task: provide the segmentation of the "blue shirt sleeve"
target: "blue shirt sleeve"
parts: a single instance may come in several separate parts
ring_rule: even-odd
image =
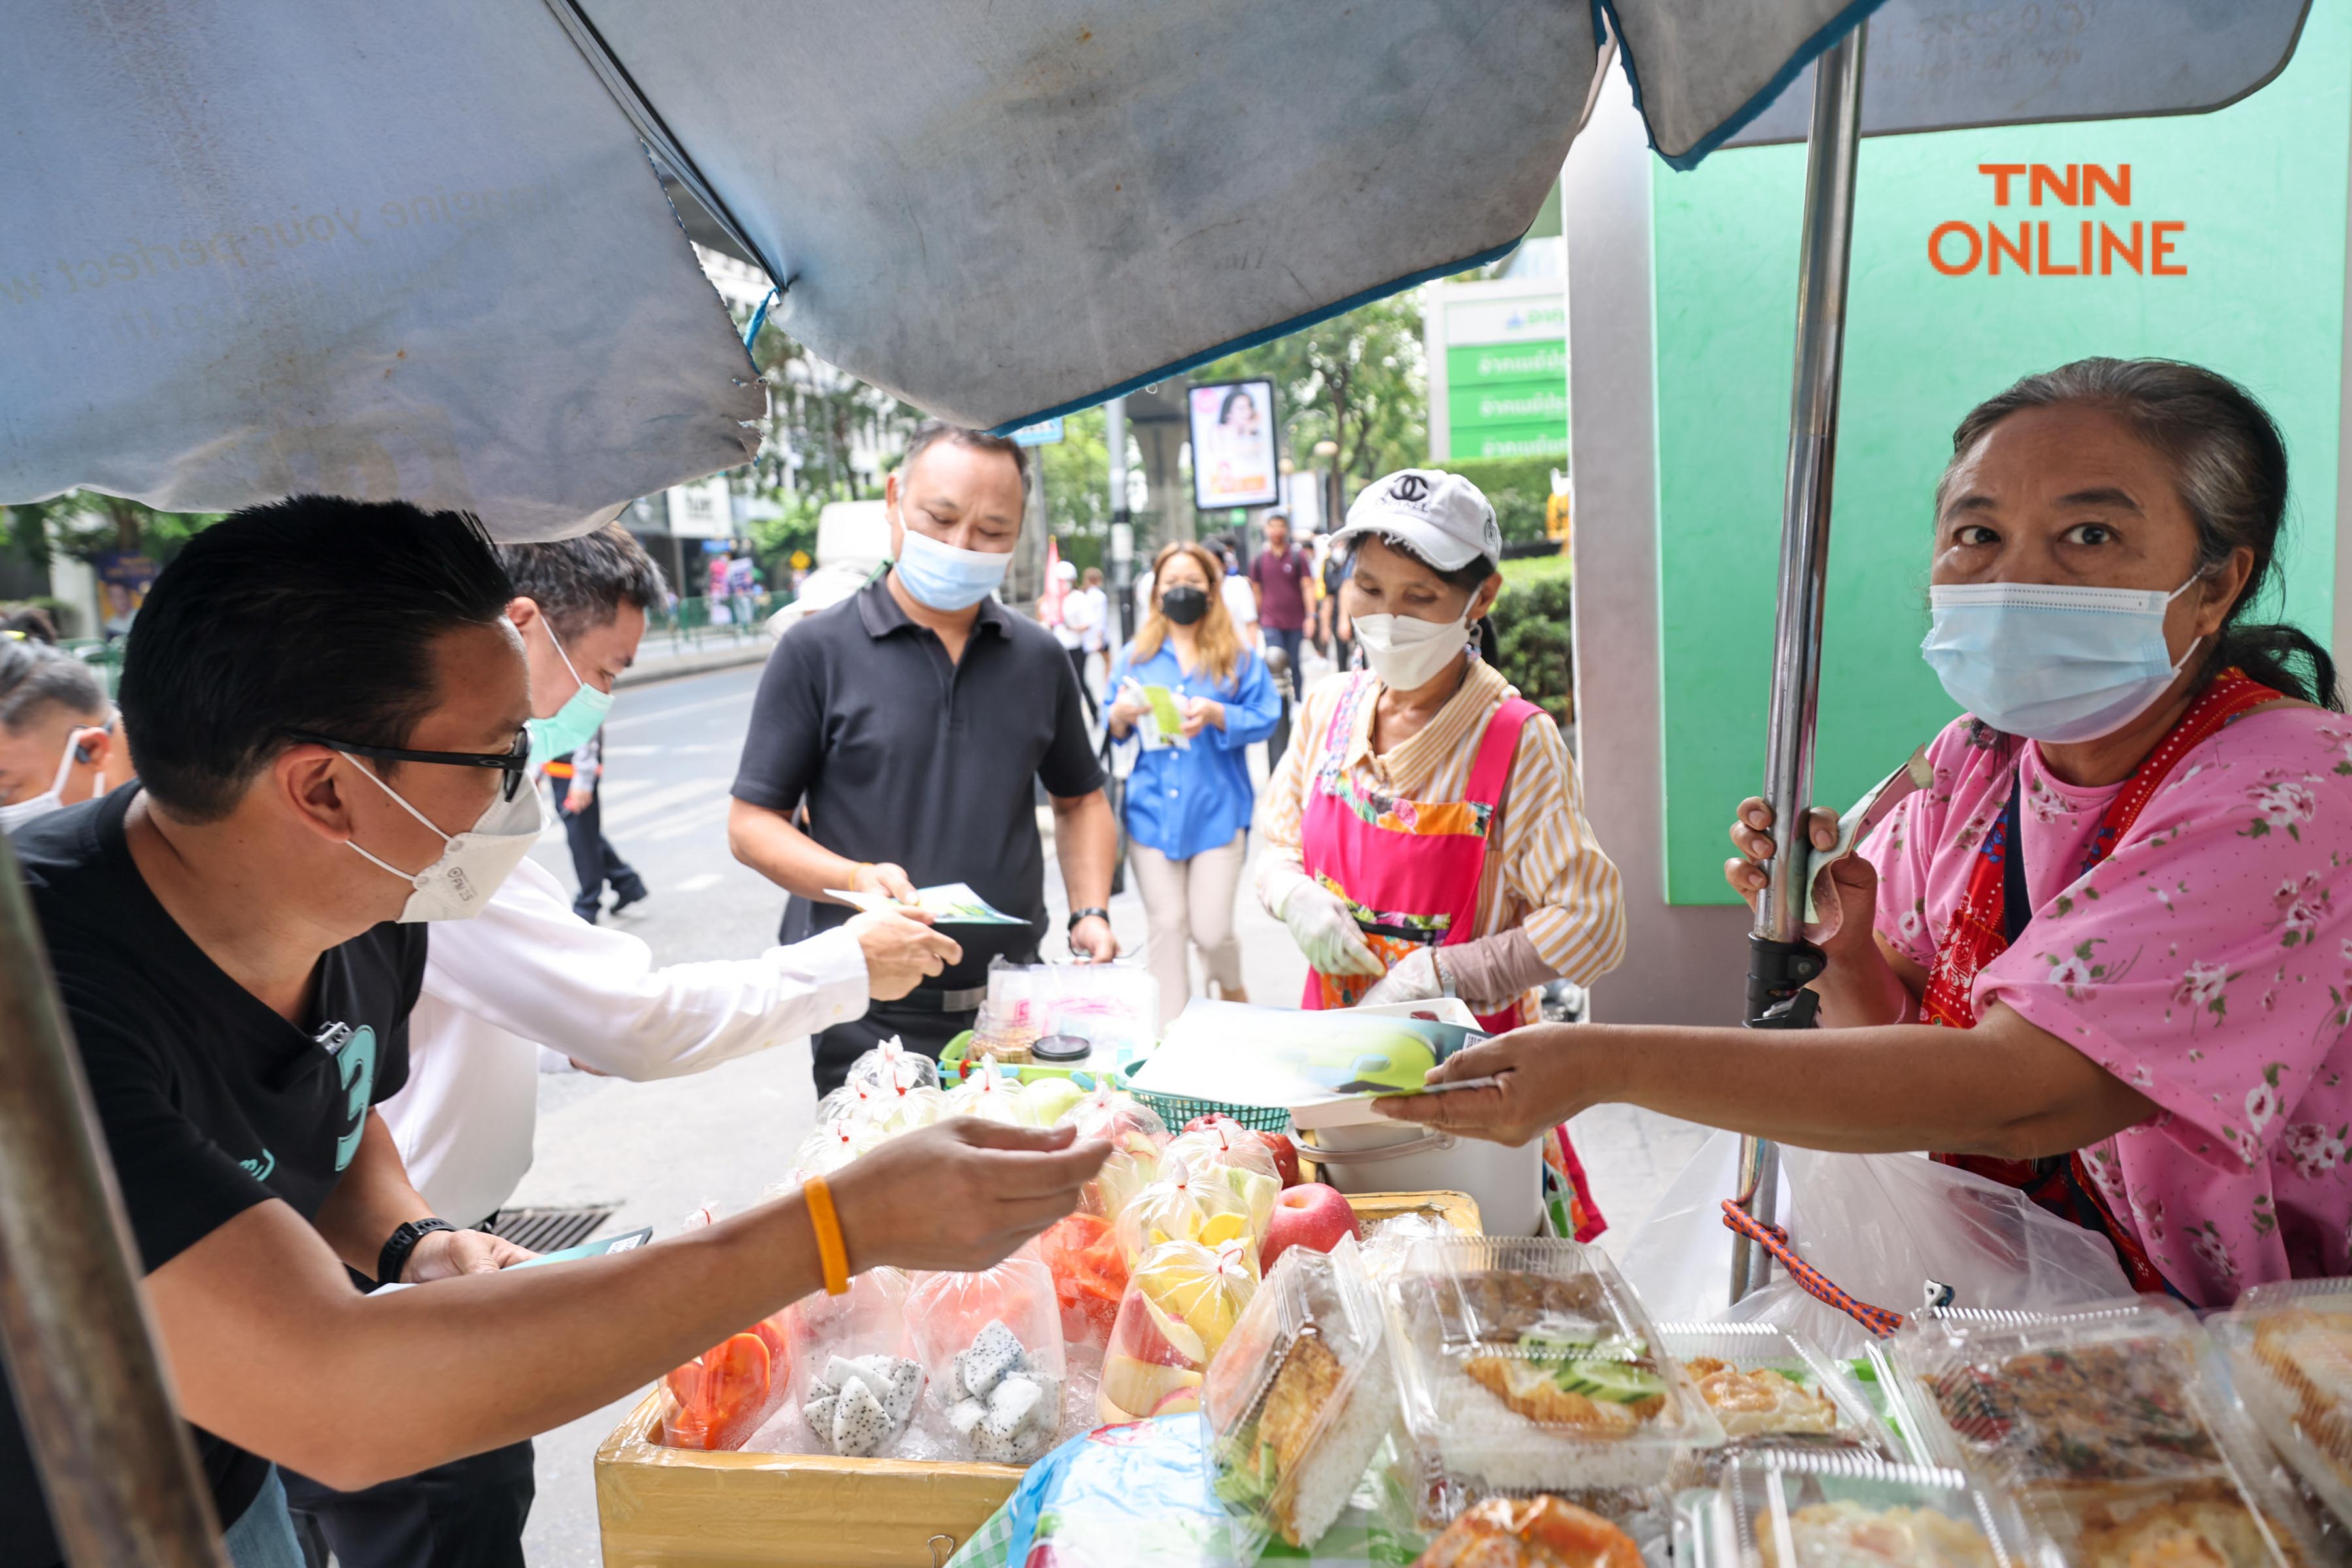
[[[1225,700],[1225,724],[1222,731],[1214,731],[1219,746],[1237,751],[1269,737],[1280,715],[1280,697],[1262,658],[1246,651],[1236,672],[1236,689],[1232,698]]]

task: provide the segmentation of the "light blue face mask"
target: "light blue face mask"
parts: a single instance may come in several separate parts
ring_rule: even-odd
[[[2146,711],[2168,690],[2197,645],[2174,662],[2163,634],[2167,606],[2200,579],[2196,577],[2171,593],[2010,583],[1935,586],[1930,591],[1933,621],[1921,652],[1954,701],[1997,731],[2054,743],[2075,743],[2112,733]]]
[[[532,718],[525,722],[531,740],[532,756],[542,761],[568,755],[585,744],[604,722],[615,700],[612,693],[595,689],[582,678],[553,632],[551,623],[542,616],[541,624],[559,656],[577,683],[576,690],[554,714],[545,719]]]
[[[902,541],[895,568],[905,589],[921,604],[940,611],[957,611],[977,605],[1001,585],[1011,560],[1011,552],[972,551],[951,546],[918,531],[902,521]]]

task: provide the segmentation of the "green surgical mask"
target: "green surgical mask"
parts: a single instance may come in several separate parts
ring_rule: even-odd
[[[541,762],[572,753],[593,738],[606,720],[614,701],[613,693],[596,690],[579,675],[549,622],[542,618],[549,639],[578,685],[574,693],[551,717],[527,720],[534,758]]]

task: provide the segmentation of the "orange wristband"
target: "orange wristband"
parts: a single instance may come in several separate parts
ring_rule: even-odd
[[[810,1176],[803,1184],[803,1191],[818,1249],[826,1293],[833,1296],[845,1295],[850,1286],[845,1242],[828,1184],[822,1176]]]

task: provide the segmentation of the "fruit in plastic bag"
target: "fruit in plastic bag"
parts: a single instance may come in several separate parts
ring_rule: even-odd
[[[1264,1147],[1272,1159],[1276,1175],[1286,1188],[1299,1184],[1304,1180],[1297,1143],[1285,1132],[1251,1131],[1223,1112],[1211,1112],[1189,1121],[1181,1131],[1187,1134],[1222,1129],[1228,1138],[1255,1140]]]
[[[937,1061],[924,1053],[907,1049],[900,1037],[893,1036],[855,1059],[849,1066],[845,1079],[846,1084],[865,1083],[902,1091],[918,1088],[939,1088],[940,1071]]]
[[[946,1092],[948,1115],[971,1115],[988,1121],[1014,1125],[1024,1124],[1015,1080],[1007,1075],[1002,1075],[984,1063],[975,1066],[968,1077]]]
[[[1129,1095],[1112,1089],[1105,1080],[1061,1118],[1075,1127],[1078,1139],[1110,1142],[1114,1151],[1096,1177],[1081,1190],[1081,1211],[1108,1218],[1116,1215],[1130,1197],[1161,1176],[1161,1152],[1170,1140],[1165,1123],[1155,1111]]]
[[[1199,1391],[1209,1364],[1231,1333],[1258,1286],[1254,1257],[1246,1241],[1235,1238],[1213,1249],[1186,1241],[1165,1242],[1150,1248],[1138,1261],[1107,1349],[1097,1398],[1097,1415],[1106,1422],[1123,1422],[1198,1409]]]
[[[828,1175],[854,1161],[870,1146],[861,1142],[865,1129],[861,1124],[846,1121],[830,1125],[821,1122],[803,1141],[795,1153],[794,1163],[797,1170],[810,1174]]]
[[[1028,1464],[1053,1448],[1060,1429],[1066,1366],[1057,1301],[1051,1273],[1035,1257],[1019,1253],[990,1269],[970,1273],[934,1273],[918,1277],[907,1298],[907,1320],[947,1424],[975,1460],[1005,1464]]]
[[[661,1423],[660,1442],[667,1447],[708,1450],[739,1448],[785,1399],[793,1368],[798,1331],[796,1308],[788,1306],[671,1372],[664,1381],[675,1403]],[[691,1213],[681,1228],[690,1230],[713,1222],[717,1211],[707,1205]]]
[[[1271,1177],[1239,1166],[1212,1166],[1196,1173],[1179,1157],[1165,1160],[1160,1177],[1128,1200],[1117,1213],[1115,1226],[1123,1256],[1131,1268],[1146,1247],[1173,1240],[1192,1241],[1213,1247],[1227,1240],[1247,1240],[1254,1248],[1261,1241],[1280,1188]]]
[[[1053,1277],[1066,1342],[1100,1344],[1108,1342],[1130,1276],[1108,1219],[1080,1211],[1056,1223],[1038,1238],[1038,1253]]]

